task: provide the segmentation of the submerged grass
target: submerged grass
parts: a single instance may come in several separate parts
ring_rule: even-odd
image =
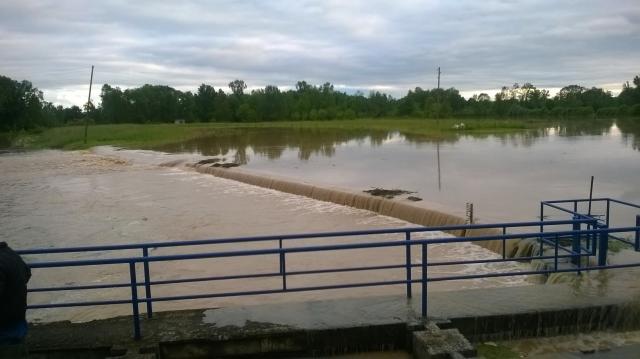
[[[496,343],[482,343],[477,346],[478,356],[488,359],[518,359],[522,357],[522,356],[509,348],[505,346],[494,344]]]
[[[444,138],[463,133],[485,134],[515,132],[538,128],[548,125],[549,121],[476,119],[470,120],[450,119],[432,120],[387,118],[331,121],[275,122],[247,123],[204,123],[182,124],[125,124],[93,125],[89,127],[88,142],[84,143],[84,126],[73,126],[52,128],[36,133],[26,133],[18,135],[13,144],[29,149],[55,148],[72,150],[88,148],[100,145],[110,145],[127,148],[147,148],[214,135],[222,136],[247,128],[324,129],[390,131],[398,131],[404,134],[434,138]]]

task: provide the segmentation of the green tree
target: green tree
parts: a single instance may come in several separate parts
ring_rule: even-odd
[[[237,79],[235,80],[230,82],[228,85],[234,95],[238,96],[238,97],[243,95],[244,91],[247,87],[247,86],[244,81]]]
[[[195,96],[195,111],[197,118],[201,121],[206,122],[211,120],[214,116],[214,106],[216,94],[214,87],[206,84],[201,84],[198,89],[197,93]]]
[[[4,76],[0,76],[0,130],[5,131],[12,131],[35,128],[36,127],[50,125],[44,122],[43,112],[43,93],[33,86],[31,82],[25,80],[20,82],[16,81]]]

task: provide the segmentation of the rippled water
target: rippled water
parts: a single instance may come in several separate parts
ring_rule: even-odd
[[[162,147],[158,149],[174,153],[190,153],[222,157],[242,164],[250,170],[359,191],[373,187],[398,188],[415,191],[413,195],[425,199],[420,205],[463,216],[466,202],[475,203],[476,217],[483,222],[533,220],[538,215],[540,200],[588,197],[590,175],[595,177],[594,195],[619,198],[640,203],[640,120],[605,121],[575,121],[567,122],[557,126],[510,134],[467,134],[463,131],[452,133],[449,138],[440,141],[396,132],[350,131],[331,129],[245,129],[226,136],[215,136]]]

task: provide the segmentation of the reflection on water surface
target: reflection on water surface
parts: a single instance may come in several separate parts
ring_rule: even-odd
[[[333,129],[254,128],[240,129],[228,134],[197,139],[156,149],[174,153],[189,152],[210,156],[220,156],[255,171],[359,191],[373,187],[398,188],[414,191],[425,200],[423,205],[461,215],[467,202],[473,202],[480,221],[531,220],[537,215],[537,204],[540,200],[579,197],[588,195],[588,182],[591,175],[596,176],[595,195],[622,198],[631,201],[640,201],[640,121],[629,119],[617,121],[597,120],[566,121],[556,126],[511,133],[474,133],[450,130],[445,138],[440,139],[397,132]]]

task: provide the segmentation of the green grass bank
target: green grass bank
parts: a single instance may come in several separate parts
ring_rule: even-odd
[[[326,121],[276,122],[244,123],[203,123],[181,124],[113,124],[89,126],[87,144],[84,143],[84,126],[55,127],[38,131],[13,134],[4,134],[6,144],[10,143],[15,147],[30,149],[41,149],[50,148],[72,150],[83,149],[101,145],[110,145],[127,148],[148,148],[208,136],[223,136],[245,128],[296,129],[326,129],[350,131],[362,130],[385,131],[398,131],[405,134],[437,138],[444,138],[464,133],[485,134],[523,131],[550,125],[550,121],[536,120],[502,120],[480,119],[468,120],[452,119],[430,120],[408,119],[370,119]]]

